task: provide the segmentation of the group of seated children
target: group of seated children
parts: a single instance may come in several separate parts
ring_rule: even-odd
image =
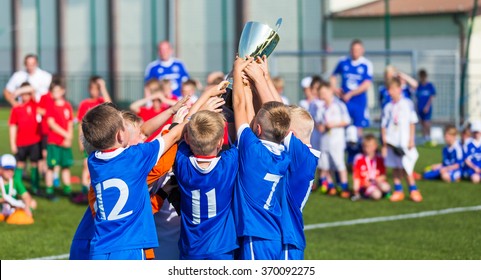
[[[310,193],[320,152],[312,149],[309,142],[314,126],[314,121],[306,110],[295,106],[289,107],[283,104],[268,72],[266,56],[262,58],[237,58],[234,63],[233,74],[232,104],[236,134],[228,138],[224,136],[226,119],[218,108],[224,104],[218,97],[226,93],[225,82],[204,92],[199,99],[188,108],[188,96],[177,102],[174,106],[155,117],[164,116],[154,125],[148,120],[133,134],[144,134],[148,123],[151,131],[155,125],[159,128],[170,116],[175,114],[173,121],[165,132],[148,142],[135,145],[132,141],[127,122],[120,112],[110,104],[102,104],[90,110],[81,121],[85,144],[91,152],[88,159],[92,190],[92,203],[80,225],[87,229],[83,242],[72,243],[71,252],[84,252],[83,257],[91,259],[145,259],[148,250],[158,246],[151,199],[148,189],[149,176],[171,147],[178,146],[174,162],[162,162],[164,170],[172,168],[180,189],[181,236],[178,242],[181,259],[302,259],[305,246],[302,212]],[[237,144],[224,143],[225,139],[237,139]],[[82,224],[86,221],[90,221],[90,226]]]
[[[457,182],[463,179],[469,180],[474,183],[479,183],[481,180],[481,122],[477,121],[474,121],[462,131],[461,139],[458,139],[458,131],[454,125],[446,125],[444,132],[444,138],[446,146],[443,148],[442,155],[442,162],[427,167],[423,175],[425,179],[441,179],[446,182]]]

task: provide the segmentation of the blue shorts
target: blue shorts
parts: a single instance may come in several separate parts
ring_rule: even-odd
[[[90,249],[90,239],[74,239],[71,244],[70,251],[69,260],[87,260],[89,259]]]
[[[432,109],[430,109],[428,113],[424,113],[423,110],[424,109],[418,109],[418,113],[419,117],[422,121],[430,121],[432,117]]]
[[[282,260],[283,258],[282,242],[280,241],[263,239],[256,237],[246,236],[243,238],[243,242],[241,242],[240,259],[243,260]]]
[[[117,251],[105,254],[102,254],[90,255],[90,259],[93,260],[145,260],[145,256],[144,251],[143,249],[134,249],[130,250],[125,250]]]
[[[469,168],[467,169],[466,169],[465,173],[465,177],[468,179],[470,179],[472,175],[476,174],[476,173],[473,169]]]
[[[461,169],[456,169],[458,170],[453,170],[449,171],[449,175],[450,175],[451,182],[454,182],[460,179],[462,175]]]
[[[353,125],[357,127],[366,128],[364,127],[369,127],[369,112],[367,106],[358,105],[351,102],[347,102],[346,105]]]
[[[197,256],[180,255],[180,260],[234,260],[234,251],[232,251],[225,253],[221,254],[217,254],[206,256],[199,257]]]
[[[295,246],[289,244],[285,244],[283,250],[283,260],[304,260],[304,250],[299,249]]]

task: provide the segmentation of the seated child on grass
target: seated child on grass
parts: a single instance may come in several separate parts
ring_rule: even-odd
[[[382,199],[383,195],[389,193],[390,187],[386,180],[386,170],[384,164],[384,160],[381,156],[377,154],[378,143],[374,135],[368,134],[363,137],[362,147],[363,149],[363,153],[357,155],[354,160],[353,173],[353,191],[354,195],[351,200],[357,200],[361,198],[366,198],[376,200]]]
[[[442,154],[442,163],[436,164],[429,166],[423,176],[426,179],[437,179],[441,178],[444,182],[456,182],[460,180],[462,174],[463,158],[463,150],[460,143],[457,139],[458,132],[455,126],[449,125],[445,127],[444,137],[446,145],[443,149]]]
[[[477,121],[471,122],[471,131],[473,136],[473,140],[467,145],[465,153],[465,161],[467,176],[471,181],[475,183],[479,183],[481,178],[481,122]]]
[[[0,207],[1,211],[0,216],[0,222],[4,221],[8,224],[33,224],[34,222],[31,210],[36,208],[36,201],[32,199],[30,195],[23,184],[19,184],[13,180],[15,170],[17,162],[14,156],[10,154],[6,154],[0,157]]]

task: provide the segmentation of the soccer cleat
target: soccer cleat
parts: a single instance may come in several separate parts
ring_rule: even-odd
[[[416,172],[413,172],[413,176],[415,180],[421,180],[422,179],[422,175]]]
[[[337,194],[337,190],[334,188],[332,188],[328,190],[327,194],[331,196],[335,196]]]
[[[389,199],[390,199],[391,202],[396,202],[404,200],[404,193],[401,191],[394,191]]]
[[[328,188],[327,184],[323,184],[325,183],[321,184],[320,188],[322,193],[325,194],[328,192]]]
[[[45,197],[50,201],[56,201],[58,200],[57,196],[53,193],[47,193]]]
[[[66,196],[71,196],[72,192],[72,191],[71,187],[67,186],[64,186],[63,191],[63,195]]]
[[[81,204],[88,205],[89,201],[88,202],[88,197],[87,195],[82,193],[78,193],[78,194],[72,196],[71,198],[71,202],[73,202],[75,204]]]
[[[424,199],[423,198],[420,192],[418,191],[420,190],[414,190],[410,192],[410,199],[415,202],[420,202]]]
[[[342,191],[340,195],[342,197],[340,198],[344,198],[347,199],[351,197],[351,195],[349,191]]]

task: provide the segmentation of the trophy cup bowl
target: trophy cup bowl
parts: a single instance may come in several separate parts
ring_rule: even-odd
[[[276,30],[275,31],[267,25],[259,22],[250,21],[245,24],[239,41],[238,52],[240,57],[244,58],[248,55],[252,57],[262,56],[264,55],[269,56],[274,50],[278,43],[280,38]],[[280,25],[279,20],[278,22],[278,28]]]
[[[261,22],[250,21],[245,24],[239,41],[238,52],[239,57],[245,58],[246,56],[250,56],[255,58],[258,56],[262,58],[263,55],[269,56],[274,50],[278,43],[280,39],[278,31],[282,23],[282,18],[279,18],[276,23],[277,30],[274,30],[266,24],[260,23]],[[226,78],[230,83],[228,87],[228,91],[232,89],[233,82],[232,77],[231,71],[226,77]],[[228,92],[227,96],[231,94]]]

